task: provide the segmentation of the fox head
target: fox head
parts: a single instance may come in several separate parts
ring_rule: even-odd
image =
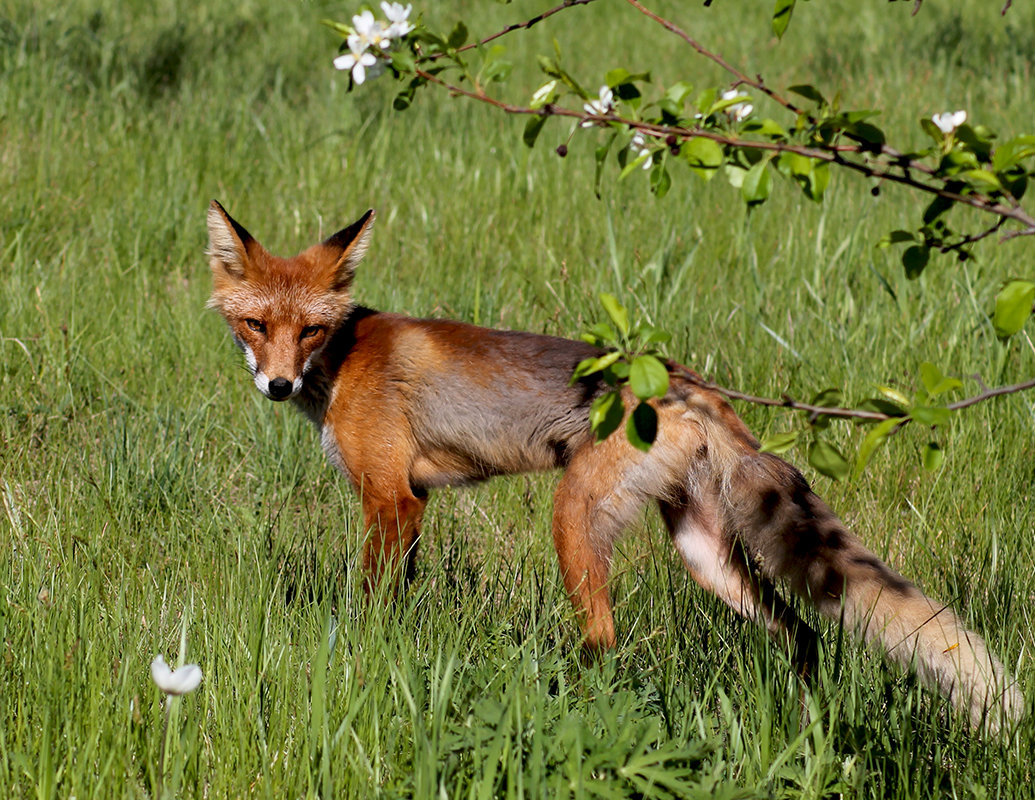
[[[287,259],[273,256],[216,202],[212,201],[208,214],[209,247],[208,255],[213,277],[213,291],[208,306],[222,313],[244,354],[258,389],[269,399],[280,401],[296,396],[313,361],[353,307],[351,287],[355,269],[368,247],[374,215],[373,209],[366,212],[359,220],[299,254]]]

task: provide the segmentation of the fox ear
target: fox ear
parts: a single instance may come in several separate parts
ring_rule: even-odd
[[[375,213],[371,208],[358,220],[351,225],[337,232],[324,241],[321,246],[334,259],[333,274],[333,289],[340,290],[347,288],[351,283],[357,266],[365,254],[369,245]]]
[[[244,279],[249,263],[249,249],[258,244],[251,235],[238,223],[233,219],[217,201],[213,200],[210,205],[207,217],[209,236],[208,254],[211,268],[216,275],[226,274],[235,279]]]

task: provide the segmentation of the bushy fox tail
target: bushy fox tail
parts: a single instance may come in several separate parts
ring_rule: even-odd
[[[794,592],[815,605],[825,616],[843,620],[846,627],[867,642],[877,640],[895,661],[915,669],[923,681],[946,696],[976,726],[996,730],[1017,720],[1024,710],[1024,698],[996,658],[990,654],[982,638],[967,629],[951,608],[924,595],[915,585],[893,571],[851,534],[793,467],[772,455],[754,453],[744,456],[729,470],[723,491],[727,530],[736,536],[763,574],[775,582],[786,582]]]

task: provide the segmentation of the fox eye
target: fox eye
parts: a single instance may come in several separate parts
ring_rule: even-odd
[[[255,319],[249,318],[245,320],[246,325],[252,330],[259,333],[265,333],[266,327],[264,323]]]
[[[323,330],[323,326],[317,325],[311,325],[303,328],[300,335],[300,339],[306,339],[315,336]]]

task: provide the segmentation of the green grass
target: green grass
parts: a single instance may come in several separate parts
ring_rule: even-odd
[[[1002,347],[985,316],[1003,278],[1032,275],[1029,242],[981,243],[974,263],[936,262],[917,283],[907,282],[893,252],[873,248],[884,231],[913,224],[917,199],[838,176],[827,203],[816,207],[787,185],[750,217],[728,185],[680,175],[665,201],[651,199],[640,175],[593,195],[593,131],[577,134],[564,161],[551,152],[569,131],[551,122],[534,152],[520,145],[521,122],[461,101],[426,94],[404,115],[391,111],[392,85],[385,77],[350,95],[330,64],[336,42],[317,20],[350,15],[352,7],[326,3],[0,3],[0,767],[0,797],[153,797],[165,715],[147,667],[156,652],[201,664],[202,688],[178,703],[170,730],[165,785],[175,797],[584,797],[673,796],[1032,797],[1033,715],[1010,736],[980,738],[912,678],[824,624],[824,671],[807,701],[812,723],[802,731],[798,686],[782,653],[687,579],[652,513],[622,545],[613,580],[620,647],[600,665],[584,666],[548,536],[553,475],[512,478],[432,500],[415,586],[391,612],[364,608],[355,565],[361,529],[355,496],[324,461],[313,429],[257,395],[218,317],[202,309],[208,292],[204,214],[213,196],[275,252],[294,252],[376,206],[380,216],[356,292],[370,306],[571,336],[600,314],[595,295],[607,290],[676,335],[670,353],[729,385],[761,394],[806,396],[831,384],[863,398],[882,381],[913,388],[921,360],[998,385],[1035,372],[1031,331]],[[1031,709],[1035,546],[1035,397],[1006,396],[958,417],[947,438],[947,467],[932,475],[919,466],[927,431],[907,430],[852,484],[808,476],[868,544],[933,595],[950,601],[1017,676]],[[980,0],[908,14],[913,4],[827,0],[800,5],[783,44],[767,36],[767,8],[746,2],[658,5],[707,44],[780,86],[813,78],[851,107],[880,106],[894,143],[920,144],[916,115],[963,107],[1007,136],[1030,132],[1035,12],[1017,3],[1004,18]],[[572,67],[592,87],[614,65],[705,85],[725,79],[619,3],[571,10],[507,43],[517,67],[510,89],[521,100],[538,85],[533,58],[558,38]],[[458,3],[427,10],[445,28],[459,15],[486,34],[543,6]],[[753,406],[738,409],[758,433],[787,429],[792,419]],[[849,448],[860,433],[846,426],[833,439]]]

